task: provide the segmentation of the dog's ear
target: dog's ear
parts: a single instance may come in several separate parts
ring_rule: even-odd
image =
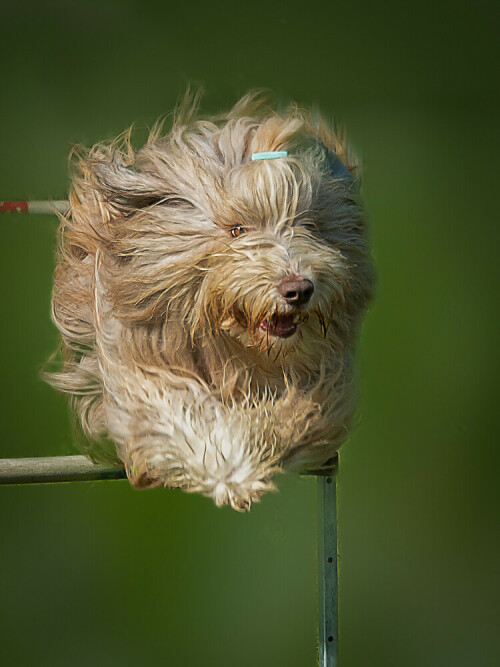
[[[135,160],[113,146],[99,145],[89,150],[79,147],[74,148],[71,155],[72,171],[72,185],[70,197],[72,216],[87,228],[87,233],[91,235],[93,231],[104,238],[108,234],[102,229],[101,224],[107,225],[115,219],[129,215],[139,209],[150,206],[165,198],[165,184],[160,182],[159,177],[149,170],[134,166]]]
[[[325,146],[327,157],[325,162],[328,169],[328,174],[332,179],[341,180],[348,182],[352,182],[353,178],[351,172],[336,153],[334,150],[330,149]]]
[[[104,202],[125,212],[147,207],[164,200],[167,195],[158,179],[153,174],[135,169],[133,166],[126,166],[118,152],[110,155],[108,159],[93,160],[91,167],[94,184]]]
[[[306,135],[305,140],[309,142],[309,147],[316,161],[320,162],[323,166],[322,170],[328,177],[337,181],[345,181],[347,185],[353,181],[353,174],[349,168],[341,158],[335,148],[327,146],[323,140],[317,136]]]

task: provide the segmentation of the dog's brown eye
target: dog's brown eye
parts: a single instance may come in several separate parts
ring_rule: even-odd
[[[240,226],[236,227],[235,227],[230,230],[230,233],[233,238],[235,238],[243,234],[246,230],[244,227]]]

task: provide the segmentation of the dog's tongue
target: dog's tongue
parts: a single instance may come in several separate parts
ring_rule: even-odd
[[[270,320],[264,320],[260,323],[260,327],[272,335],[283,337],[291,336],[297,330],[297,325],[294,321],[294,315],[278,315],[274,314]]]

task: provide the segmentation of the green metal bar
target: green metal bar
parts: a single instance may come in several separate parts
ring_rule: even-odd
[[[337,541],[336,486],[336,468],[330,476],[317,476],[318,500],[318,578],[319,600],[319,667],[338,667],[338,598]],[[12,485],[124,479],[126,475],[123,467],[92,463],[86,456],[74,456],[43,457],[31,458],[0,459],[0,485]]]
[[[56,457],[23,458],[9,459],[0,459],[0,485],[50,483],[65,482],[121,479],[126,477],[124,469],[116,466],[101,464],[95,464],[84,456],[60,456]]]

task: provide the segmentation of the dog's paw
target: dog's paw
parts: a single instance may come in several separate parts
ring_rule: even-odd
[[[229,505],[238,512],[246,512],[250,511],[252,504],[259,501],[263,494],[268,491],[276,490],[275,485],[270,481],[257,481],[250,484],[236,484],[232,482],[219,481],[211,494],[215,503],[219,507]]]
[[[154,477],[145,469],[133,462],[129,462],[125,466],[126,475],[132,487],[139,489],[147,489],[162,486],[162,482],[158,479]]]

